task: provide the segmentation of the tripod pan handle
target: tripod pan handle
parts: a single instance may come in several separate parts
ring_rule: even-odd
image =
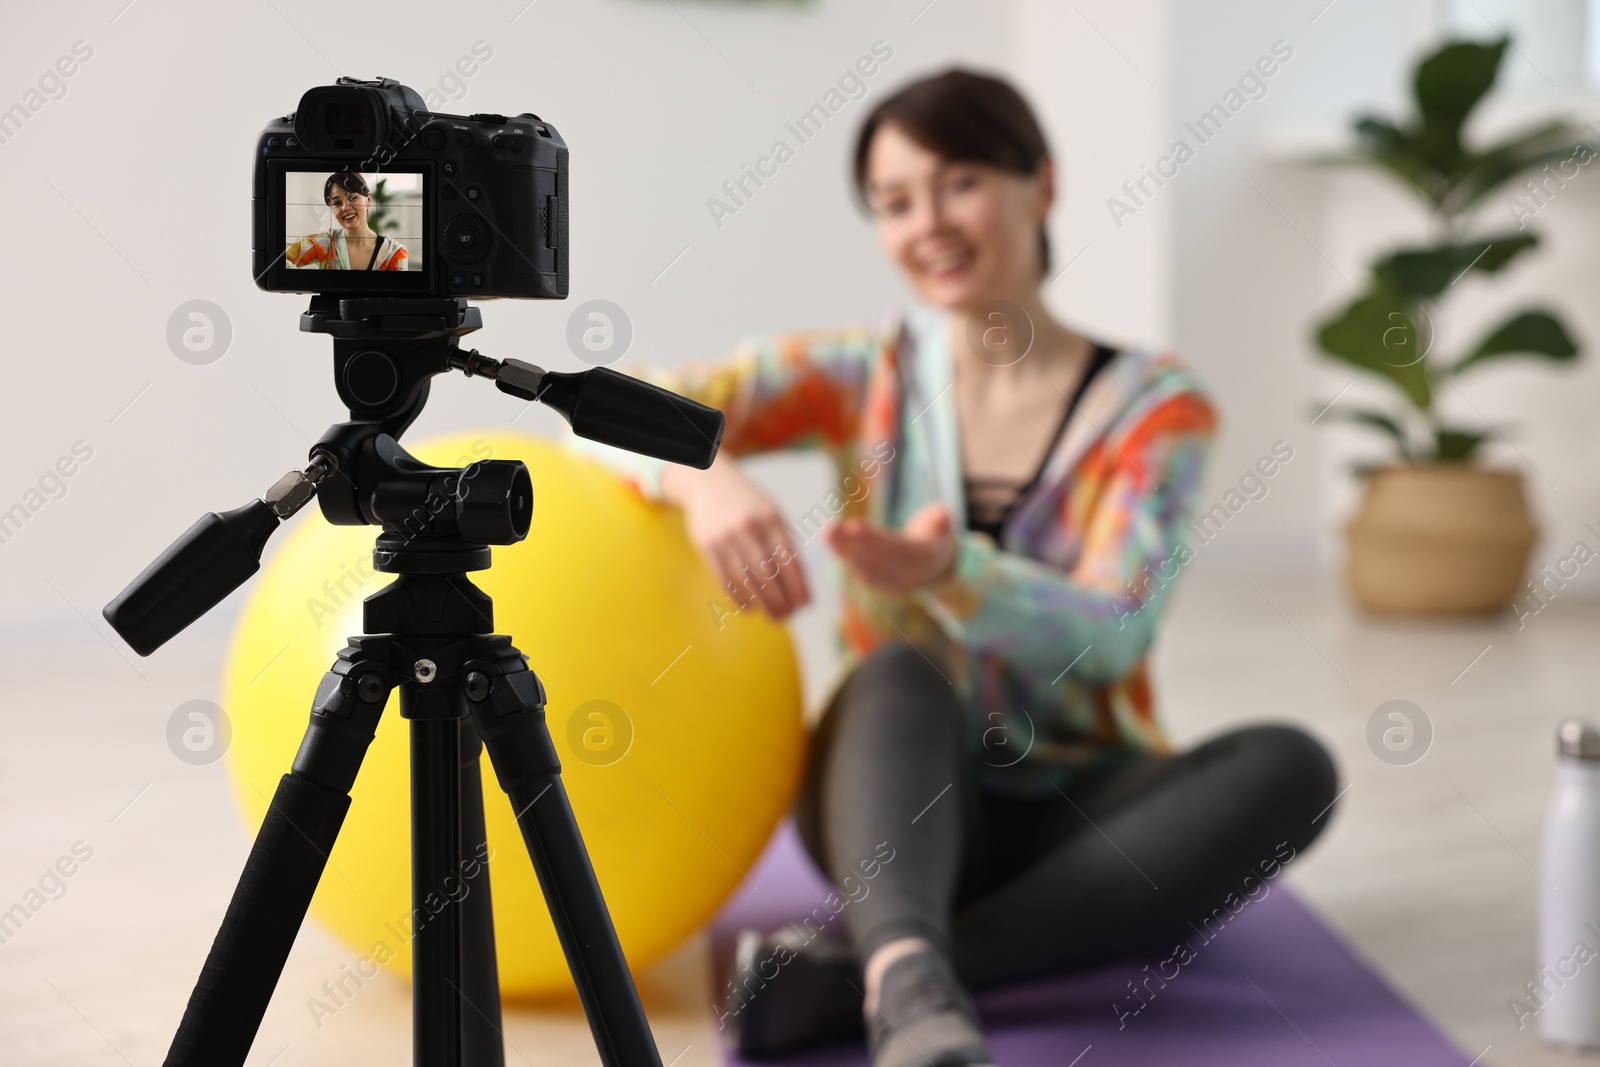
[[[648,456],[706,470],[715,459],[722,437],[725,423],[723,412],[649,383],[603,366],[579,373],[544,372],[537,399],[563,413],[577,435]]]
[[[236,510],[206,514],[154,561],[129,586],[103,609],[103,617],[138,654],[146,657],[217,604],[259,570],[261,553],[281,519],[265,501],[257,500]]]

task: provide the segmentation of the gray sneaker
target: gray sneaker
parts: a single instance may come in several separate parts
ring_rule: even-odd
[[[988,1067],[994,1062],[979,1028],[975,1007],[943,955],[930,950],[911,953],[891,963],[882,976],[877,1009],[866,1022],[873,1067]]]

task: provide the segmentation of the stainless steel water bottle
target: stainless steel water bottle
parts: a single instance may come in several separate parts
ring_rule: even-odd
[[[1600,722],[1574,719],[1562,723],[1558,730],[1559,765],[1544,828],[1541,867],[1541,903],[1539,919],[1539,971],[1526,991],[1537,1010],[1541,1033],[1547,1041],[1570,1046],[1600,1047]]]

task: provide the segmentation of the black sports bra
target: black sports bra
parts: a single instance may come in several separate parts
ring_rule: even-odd
[[[1020,498],[1037,484],[1088,387],[1101,369],[1117,354],[1117,350],[1101,343],[1096,343],[1088,366],[1074,394],[1066,405],[1059,423],[1046,448],[1032,477],[1021,483],[1007,479],[963,477],[963,486],[966,499],[967,525],[970,530],[987,534],[998,543],[1002,526]]]
[[[372,270],[383,247],[387,238],[382,235],[377,235],[371,257],[365,269]]]

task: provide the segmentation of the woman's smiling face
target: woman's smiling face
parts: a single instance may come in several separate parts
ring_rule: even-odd
[[[330,191],[328,202],[335,222],[347,230],[358,230],[365,225],[371,197],[349,192],[339,185],[335,184]]]
[[[916,142],[894,124],[885,124],[872,137],[867,160],[868,196],[874,211],[879,238],[886,255],[897,264],[917,293],[931,304],[953,309],[967,309],[1039,283],[1038,232],[1052,200],[1050,163],[1044,160],[1035,176],[1025,176],[983,163],[948,160]]]

